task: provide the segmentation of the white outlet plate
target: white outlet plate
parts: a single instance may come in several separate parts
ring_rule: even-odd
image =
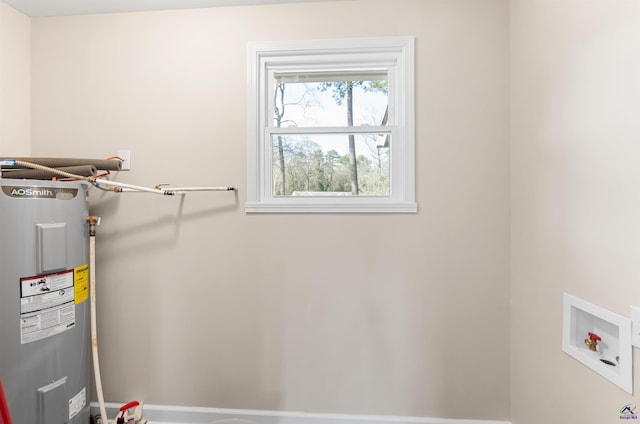
[[[117,155],[118,157],[123,159],[122,165],[121,168],[122,171],[129,171],[131,168],[131,151],[129,150],[119,150]]]
[[[631,341],[634,347],[640,348],[640,308],[633,306],[630,307],[631,330],[632,334]]]

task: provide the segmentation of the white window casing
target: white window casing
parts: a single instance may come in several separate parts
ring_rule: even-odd
[[[304,213],[309,212],[332,213],[352,212],[359,213],[417,213],[415,191],[414,37],[384,37],[369,38],[248,43],[247,191],[246,212],[291,213]],[[349,196],[333,195],[277,196],[273,194],[272,155],[271,137],[275,135],[298,134],[347,134],[387,134],[391,135],[390,152],[390,184],[388,196]],[[349,127],[274,127],[273,122],[273,84],[274,78],[294,78],[298,74],[322,72],[328,75],[342,72],[349,73],[361,71],[369,75],[376,72],[386,73],[389,85],[388,114],[386,125],[374,126],[365,125]]]

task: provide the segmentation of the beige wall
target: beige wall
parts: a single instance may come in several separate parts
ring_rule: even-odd
[[[640,154],[640,121],[637,114],[640,109],[640,3],[629,1],[513,0],[511,4],[512,275],[512,421],[518,424],[574,422],[589,423],[619,423],[619,410],[628,403],[636,405],[637,400],[561,351],[562,293],[567,292],[625,316],[629,316],[629,305],[640,305],[640,277],[638,257],[640,250],[640,199],[638,190]]]
[[[560,351],[562,292],[568,292],[627,316],[629,304],[640,305],[637,268],[639,203],[637,199],[638,126],[639,10],[635,2],[547,0],[477,1],[396,1],[391,11],[386,2],[359,0],[354,2],[33,19],[33,154],[44,155],[107,156],[122,148],[132,149],[134,170],[116,178],[137,183],[234,184],[242,189],[236,199],[231,194],[189,195],[185,200],[91,194],[94,211],[105,218],[99,234],[100,339],[107,399],[120,400],[143,396],[150,403],[246,408],[508,419],[518,424],[564,422],[617,423],[617,411],[634,399]],[[417,36],[417,183],[420,214],[393,216],[285,215],[247,216],[243,212],[245,182],[245,43],[249,41],[379,35]],[[0,88],[13,87],[22,71],[5,78],[9,52],[20,57],[17,69],[28,69],[28,20],[0,2]],[[508,340],[509,264],[508,56],[511,70],[511,355]],[[4,151],[8,121],[0,120],[0,146]],[[19,29],[10,30],[19,42],[6,43],[7,20]],[[19,103],[29,96],[11,96]]]
[[[0,1],[0,155],[27,156],[30,151],[30,35],[31,23],[29,18]]]
[[[115,402],[143,396],[147,403],[235,408],[497,419],[509,418],[509,238],[508,1],[504,0],[397,0],[358,0],[337,2],[34,19],[32,23],[33,154],[106,157],[123,148],[132,150],[133,171],[115,176],[117,180],[141,184],[238,185],[240,193],[192,194],[183,199],[91,192],[92,211],[103,217],[98,236],[98,294],[100,347],[106,399]],[[415,35],[417,43],[416,122],[418,215],[246,215],[243,210],[246,190],[246,43],[250,41],[378,36]]]

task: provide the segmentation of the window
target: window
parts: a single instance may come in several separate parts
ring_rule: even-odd
[[[248,172],[247,212],[416,212],[415,193],[414,121],[414,42],[412,37],[391,37],[385,38],[262,43],[249,43]]]

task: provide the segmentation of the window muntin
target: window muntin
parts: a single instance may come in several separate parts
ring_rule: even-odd
[[[254,43],[249,43],[249,104],[247,172],[248,179],[246,212],[416,212],[415,193],[414,120],[414,66],[413,57],[414,41],[412,37],[387,37],[387,38]],[[356,160],[364,148],[364,140],[376,139],[387,159],[380,173],[386,185],[373,190],[364,190],[365,185],[349,192],[344,188],[321,191],[331,186],[308,184],[302,191],[281,184],[279,173],[286,172],[293,169],[293,159],[280,153],[278,140],[292,143],[291,148],[302,148],[302,144],[312,142],[317,144],[315,151],[326,162],[332,138],[349,137],[353,139]],[[300,107],[300,99],[310,89],[317,97],[321,83],[330,88],[351,81],[358,87],[373,83],[375,90],[354,91],[353,122],[344,117],[346,108],[336,110],[335,98],[332,105],[327,100],[306,102],[305,107]],[[332,118],[318,113],[328,108],[335,109]],[[383,95],[377,100],[360,100],[370,94]],[[298,157],[302,162],[311,163],[312,156]],[[284,93],[278,93],[278,84],[285,84]],[[282,107],[286,104],[298,104],[294,107]],[[333,95],[327,88],[323,95]],[[366,106],[356,106],[359,102]]]

